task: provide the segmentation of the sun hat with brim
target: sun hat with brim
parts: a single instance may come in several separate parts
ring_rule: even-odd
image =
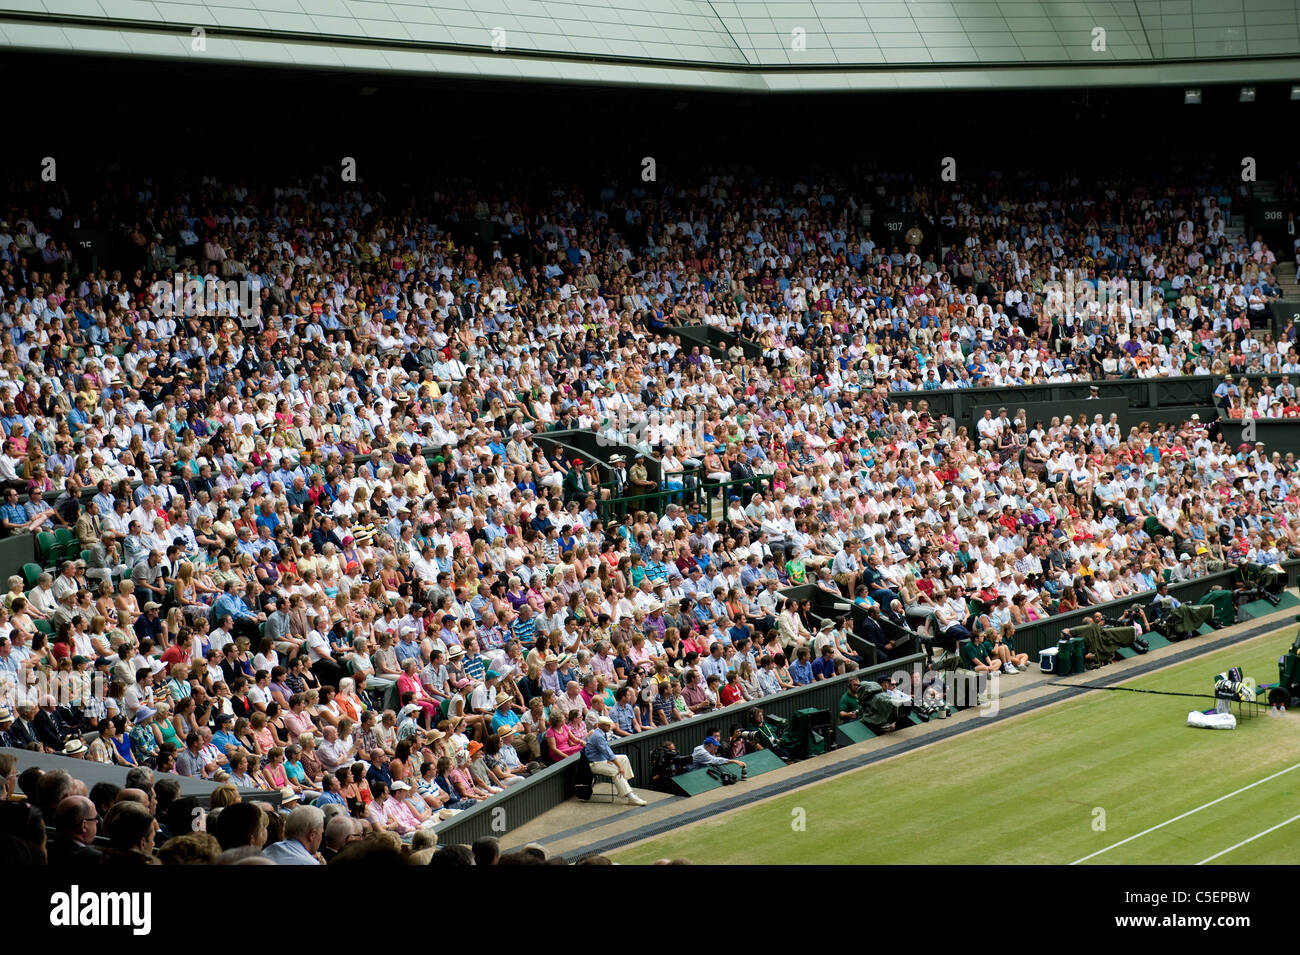
[[[153,717],[158,712],[154,709],[146,706],[141,706],[137,711],[134,720],[137,724],[145,721]]]
[[[448,651],[448,658],[455,658],[464,655],[465,651],[461,645],[457,644],[451,647]]]
[[[79,738],[75,738],[68,741],[64,746],[62,751],[63,755],[75,755],[84,752],[86,749],[85,743]]]
[[[469,678],[463,678],[457,682],[455,687],[459,690],[462,690],[468,687],[475,685],[475,681]]]
[[[475,740],[470,742],[468,746],[468,754],[471,758],[483,749],[482,744]]]
[[[504,738],[515,734],[516,732],[515,728],[510,725],[503,725],[497,729],[497,734],[499,738]]]
[[[301,800],[301,795],[288,786],[286,786],[280,789],[281,804],[286,804],[290,802]]]
[[[499,707],[510,702],[512,698],[509,694],[503,692],[497,694],[494,700],[494,706]]]
[[[435,742],[443,738],[447,735],[440,730],[434,729],[428,731],[424,734],[426,742]]]
[[[146,602],[143,608],[146,612],[150,610],[161,610],[161,605],[155,602],[151,601],[150,602]]]
[[[13,722],[13,717],[12,712],[6,707],[0,707],[0,723]]]
[[[613,720],[604,714],[597,719],[597,724],[601,726],[613,726]]]

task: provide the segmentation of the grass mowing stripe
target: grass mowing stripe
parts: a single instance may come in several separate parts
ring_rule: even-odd
[[[1074,861],[1069,865],[1076,865],[1089,860],[1120,846],[1179,821],[1203,810],[1295,770],[1300,767],[1300,762],[1287,768],[1188,811],[1126,838],[1095,852]]]
[[[1293,822],[1300,820],[1300,813],[1283,822],[1276,825],[1213,855],[1206,858],[1197,863],[1197,865],[1204,865],[1216,859],[1288,825]]]

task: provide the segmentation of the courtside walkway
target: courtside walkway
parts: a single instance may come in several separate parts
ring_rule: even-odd
[[[1077,698],[1083,690],[1069,689],[1068,684],[1115,684],[1294,624],[1297,612],[1292,608],[1163,647],[1143,655],[1057,681],[1054,674],[1043,674],[1035,662],[1028,672],[998,678],[997,707],[972,707],[944,719],[911,727],[768,772],[756,778],[689,798],[637,789],[648,805],[642,808],[597,801],[585,803],[573,798],[504,835],[503,850],[537,842],[551,853],[576,858],[589,853],[610,851],[666,832],[685,824],[788,793],[838,775],[998,722],[1033,712],[1051,704]],[[709,722],[699,718],[702,729]],[[1054,681],[1068,686],[1051,686]]]

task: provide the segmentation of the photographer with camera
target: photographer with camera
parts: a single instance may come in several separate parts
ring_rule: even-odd
[[[692,769],[719,767],[728,764],[740,767],[740,775],[742,779],[747,778],[747,767],[743,760],[721,756],[719,752],[721,745],[716,736],[709,736],[692,751]]]
[[[766,722],[762,707],[755,706],[750,709],[748,715],[749,724],[743,731],[738,727],[733,727],[733,741],[738,731],[739,738],[745,745],[746,751],[769,750],[782,759],[788,761],[788,757],[774,728]],[[745,754],[733,752],[733,757]]]
[[[1195,634],[1203,623],[1210,621],[1214,614],[1215,607],[1185,604],[1168,593],[1169,583],[1163,580],[1158,583],[1156,595],[1149,604],[1154,610],[1154,621],[1157,626],[1163,625],[1168,631],[1168,637],[1172,639]]]

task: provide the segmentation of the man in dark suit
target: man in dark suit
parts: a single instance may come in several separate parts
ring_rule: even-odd
[[[41,699],[41,705],[33,723],[37,740],[50,752],[62,752],[65,738],[72,730],[66,727],[56,711],[56,699],[52,696],[46,696]]]
[[[730,468],[731,480],[740,480],[753,478],[755,473],[746,455],[742,453],[737,453],[732,462]]]
[[[171,485],[184,499],[187,507],[193,503],[197,496],[199,489],[196,478],[187,471],[182,471],[181,473],[172,477],[170,481]]]
[[[206,491],[211,494],[215,486],[212,476],[210,464],[204,463],[200,466],[199,475],[193,481],[194,492],[196,496],[201,491]]]
[[[612,490],[612,497],[619,498],[627,496],[628,474],[624,456],[620,454],[611,455],[609,460],[611,479],[616,485]],[[602,496],[609,496],[610,490],[606,489],[602,491]]]
[[[92,845],[98,831],[99,815],[94,803],[85,796],[68,796],[59,802],[55,810],[55,824],[58,834],[48,848],[50,866],[87,866],[101,864],[103,854]]]
[[[890,642],[886,636],[879,620],[879,608],[875,605],[871,605],[866,616],[857,627],[857,636],[875,646],[881,656],[887,658],[889,652],[888,648]]]
[[[29,749],[37,740],[34,728],[31,722],[35,708],[29,705],[17,707],[17,717],[9,726],[0,721],[0,730],[7,731],[9,742],[5,745],[19,749]]]

